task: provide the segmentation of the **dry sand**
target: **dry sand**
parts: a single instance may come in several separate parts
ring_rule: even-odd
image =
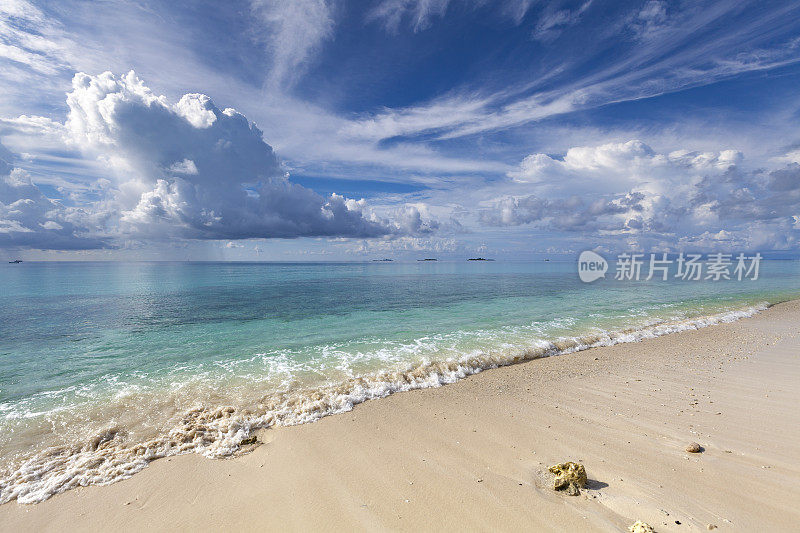
[[[774,306],[753,318],[631,344],[589,350],[488,371],[447,387],[403,393],[357,406],[354,411],[302,426],[261,431],[262,444],[252,453],[228,460],[210,460],[194,455],[159,460],[129,480],[106,486],[73,490],[36,505],[6,504],[0,508],[0,528],[9,531],[43,530],[124,531],[159,530],[481,530],[624,531],[639,518],[661,531],[698,531],[715,524],[717,531],[797,531],[800,521],[800,300]],[[589,475],[590,487],[573,497],[553,492],[544,473],[548,465],[567,460],[583,462]],[[685,453],[684,447],[695,440],[705,448],[700,454]]]

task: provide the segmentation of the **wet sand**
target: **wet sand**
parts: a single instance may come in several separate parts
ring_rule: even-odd
[[[485,372],[446,387],[401,393],[310,424],[260,431],[261,445],[249,454],[223,461],[188,455],[155,461],[142,472],[120,483],[75,489],[36,505],[0,505],[0,529],[5,531],[276,530],[577,530],[622,531],[638,519],[649,523],[658,531],[698,531],[714,525],[717,531],[793,530],[800,521],[800,300],[777,305],[751,318],[643,341],[536,360]],[[549,465],[569,460],[583,462],[591,482],[578,497],[554,492],[545,471]],[[692,455],[683,449],[690,441],[702,444],[704,452]]]

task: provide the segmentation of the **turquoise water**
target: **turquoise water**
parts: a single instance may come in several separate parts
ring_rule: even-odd
[[[680,281],[622,282],[609,279],[586,284],[577,279],[575,262],[490,262],[334,263],[25,263],[0,267],[0,501],[34,502],[76,485],[111,482],[140,470],[153,458],[189,451],[218,457],[240,450],[240,443],[254,428],[304,422],[351,408],[357,402],[402,390],[444,384],[492,366],[604,344],[627,341],[749,314],[763,305],[799,296],[800,261],[763,261],[758,281]]]

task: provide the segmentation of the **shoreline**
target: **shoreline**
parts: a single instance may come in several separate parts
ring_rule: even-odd
[[[352,411],[325,417],[314,423],[259,431],[261,444],[250,454],[213,461],[191,454],[155,461],[132,478],[109,485],[74,489],[35,505],[0,505],[0,519],[14,529],[122,527],[124,529],[353,527],[363,529],[454,527],[619,529],[641,519],[660,530],[686,530],[711,524],[734,531],[763,524],[792,524],[751,507],[754,522],[716,496],[699,492],[687,500],[680,492],[691,493],[676,466],[691,466],[683,475],[702,475],[708,492],[727,492],[726,482],[748,494],[755,474],[781,478],[781,485],[769,487],[775,501],[769,504],[792,520],[800,520],[797,511],[774,503],[800,497],[790,484],[799,480],[798,419],[784,403],[783,435],[769,435],[775,423],[744,417],[755,425],[762,424],[761,437],[769,434],[768,451],[759,450],[758,442],[741,441],[742,455],[712,443],[714,432],[699,429],[698,420],[733,442],[741,424],[725,421],[755,409],[769,413],[760,404],[738,405],[721,373],[764,389],[799,376],[796,356],[786,376],[762,373],[764,383],[754,382],[752,369],[739,376],[742,366],[780,364],[764,339],[782,339],[781,344],[800,344],[794,336],[800,323],[800,300],[776,304],[750,318],[677,332],[639,341],[572,352],[569,357],[545,357],[480,372],[460,381],[460,386],[419,389],[364,403]],[[592,480],[589,489],[575,499],[553,493],[537,474],[552,463],[582,459]],[[746,477],[736,475],[744,456],[752,463],[753,449],[769,454],[769,446],[781,449],[781,460]],[[663,484],[648,479],[649,469],[631,464],[632,456],[650,464],[664,478]],[[636,412],[643,397],[658,398],[652,417]],[[682,450],[687,442],[698,440],[707,450],[691,458]],[[711,400],[722,415],[698,410],[704,395],[724,398]],[[800,399],[797,393],[783,391],[785,404]],[[648,501],[674,502],[654,511]],[[726,461],[738,464],[728,472]]]
[[[397,393],[450,385],[481,372],[542,358],[566,355],[589,349],[636,342],[688,330],[693,330],[750,317],[770,307],[769,302],[751,302],[747,305],[685,317],[653,318],[638,325],[621,326],[615,329],[598,329],[580,334],[537,340],[502,349],[462,353],[458,356],[374,372],[336,383],[317,387],[300,387],[293,391],[272,393],[249,398],[249,402],[234,401],[238,408],[224,402],[208,405],[184,406],[183,410],[167,405],[179,418],[172,420],[171,431],[166,428],[148,438],[128,440],[126,426],[117,424],[97,426],[81,439],[50,446],[28,457],[0,479],[0,504],[15,501],[25,504],[37,504],[55,495],[81,486],[110,484],[136,475],[155,460],[192,453],[215,459],[231,457],[252,451],[253,446],[247,443],[262,429],[297,425],[316,421],[327,416],[349,412],[358,404],[387,397]],[[122,414],[96,412],[91,420],[115,420]]]

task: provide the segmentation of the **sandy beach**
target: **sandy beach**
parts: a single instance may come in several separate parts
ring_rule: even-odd
[[[540,532],[800,532],[800,15],[800,0],[550,0],[306,0],[170,1],[0,0],[0,532]]]
[[[222,461],[187,455],[155,461],[141,473],[117,484],[74,489],[36,505],[7,504],[0,507],[0,529],[7,531],[274,530],[481,530],[622,531],[639,519],[662,531],[788,531],[800,524],[800,415],[796,407],[800,399],[800,300],[775,305],[752,318],[633,343],[593,349],[487,371],[446,387],[408,392],[358,405],[352,412],[328,417],[311,424],[260,431],[261,444],[251,453]],[[582,462],[591,481],[578,497],[552,491],[546,467],[564,461]],[[705,449],[693,455],[683,449],[693,441]]]

